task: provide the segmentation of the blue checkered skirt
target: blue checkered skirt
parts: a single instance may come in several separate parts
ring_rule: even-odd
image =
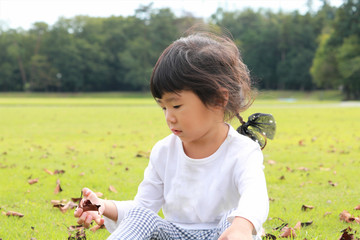
[[[225,215],[216,228],[212,229],[198,230],[190,230],[181,228],[172,223],[165,220],[158,216],[157,214],[150,210],[142,207],[136,207],[130,211],[124,218],[118,227],[110,236],[107,240],[179,240],[214,240],[219,238],[222,233],[231,225],[226,219],[228,214]]]

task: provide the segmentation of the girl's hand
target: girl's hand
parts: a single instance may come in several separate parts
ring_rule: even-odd
[[[105,210],[105,203],[103,199],[98,198],[94,192],[87,188],[84,188],[82,191],[84,197],[81,201],[79,205],[80,206],[82,206],[86,200],[90,200],[92,204],[100,206],[97,211],[85,211],[80,207],[79,207],[75,210],[74,215],[75,217],[79,218],[77,222],[78,224],[82,224],[84,227],[89,228],[90,225],[93,220],[99,225],[103,225],[104,224],[104,220],[102,216]]]
[[[252,235],[253,225],[247,220],[243,218],[239,217],[235,217],[234,221],[233,222],[230,227],[225,230],[218,240],[253,240]]]

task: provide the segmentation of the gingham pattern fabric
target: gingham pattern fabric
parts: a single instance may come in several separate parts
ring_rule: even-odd
[[[163,219],[151,210],[142,207],[138,207],[133,209],[128,213],[115,231],[111,235],[107,240],[179,240],[217,240],[223,231],[231,225],[226,219],[227,213],[220,222],[217,228],[204,230],[189,230],[183,229]]]

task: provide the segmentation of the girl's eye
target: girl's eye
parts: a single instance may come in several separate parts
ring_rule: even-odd
[[[175,105],[177,106],[173,106],[173,108],[177,109],[181,107],[181,105]]]

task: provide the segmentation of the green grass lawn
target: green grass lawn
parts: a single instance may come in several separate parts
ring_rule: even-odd
[[[149,152],[156,142],[170,133],[166,126],[162,112],[149,95],[109,93],[111,94],[0,94],[0,212],[15,211],[25,215],[21,218],[0,214],[0,239],[67,239],[69,226],[77,224],[72,210],[63,213],[58,209],[52,207],[51,200],[69,200],[74,197],[79,197],[81,189],[85,186],[104,194],[103,198],[109,199],[126,200],[134,197],[148,161],[147,157],[136,157],[139,152]],[[275,140],[269,142],[263,152],[269,196],[271,198],[269,218],[264,226],[266,232],[279,236],[278,231],[273,230],[285,221],[291,228],[299,221],[304,222],[313,221],[312,225],[297,231],[297,239],[338,239],[341,235],[341,230],[349,226],[360,232],[360,225],[356,223],[347,223],[339,221],[339,215],[344,209],[358,217],[360,213],[353,208],[360,204],[360,189],[358,185],[360,162],[360,104],[342,104],[337,93],[320,93],[314,96],[295,93],[262,92],[250,110],[243,114],[244,117],[256,112],[272,113],[277,121],[278,128]],[[102,228],[95,233],[86,230],[86,239],[104,239],[110,234]],[[63,174],[50,175],[43,170],[65,170]],[[58,179],[63,191],[58,194],[53,194]],[[302,205],[313,205],[313,209],[306,211],[301,210]],[[27,180],[38,178],[38,182],[30,185]],[[110,184],[116,188],[117,193],[109,191]],[[238,127],[238,122],[232,122],[234,127]],[[333,187],[329,182],[337,183]]]

